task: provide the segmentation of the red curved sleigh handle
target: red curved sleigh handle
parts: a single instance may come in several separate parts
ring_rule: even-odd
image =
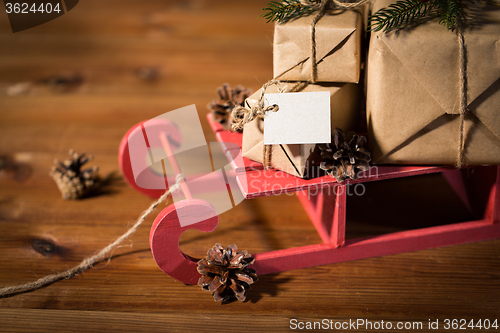
[[[179,242],[181,234],[187,230],[192,229],[196,229],[205,232],[211,232],[217,227],[219,219],[214,207],[209,203],[203,200],[197,199],[187,199],[172,204],[163,209],[156,218],[152,226],[149,240],[152,253],[155,260],[160,269],[165,273],[179,281],[189,284],[196,284],[201,275],[197,270],[197,260],[183,253],[179,247]]]
[[[130,128],[122,139],[119,148],[119,166],[122,174],[126,182],[133,188],[139,192],[154,198],[159,198],[168,188],[165,175],[157,173],[150,168],[148,154],[151,154],[151,149],[164,147],[165,140],[161,138],[167,135],[173,143],[179,144],[182,140],[182,136],[179,130],[174,123],[166,119],[154,119],[152,120],[142,121]],[[138,185],[136,181],[139,176],[143,182],[150,184],[163,184],[159,187],[147,188]],[[170,156],[176,149],[176,145],[172,146],[167,139],[166,142],[169,146]],[[131,150],[129,138],[134,135],[134,149]],[[132,163],[133,158],[136,166],[136,173],[140,172],[134,176]],[[138,147],[136,144],[143,143]],[[169,156],[169,160],[173,157]]]

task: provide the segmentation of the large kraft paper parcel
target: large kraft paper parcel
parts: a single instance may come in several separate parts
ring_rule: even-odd
[[[369,51],[367,81],[367,120],[373,163],[384,164],[456,164],[460,144],[460,115],[459,102],[461,97],[459,88],[460,70],[459,41],[456,32],[451,32],[434,20],[422,24],[410,30],[405,29],[397,33],[376,32],[372,34]],[[468,112],[464,125],[464,156],[466,165],[500,164],[500,13],[498,9],[484,12],[485,18],[482,24],[465,30],[464,37],[467,53],[467,80]],[[373,12],[388,5],[392,1],[378,0],[374,5]]]
[[[360,103],[361,94],[359,85],[351,83],[343,84],[323,83],[325,84],[309,84],[301,92],[308,92],[327,91],[330,93],[331,123],[332,134],[336,127],[340,128],[346,132],[357,129],[359,123]],[[281,145],[272,145],[271,167],[302,178],[312,176],[308,172],[313,165],[319,164],[319,156],[314,152],[315,148],[315,144],[285,144]],[[258,119],[244,125],[242,143],[242,156],[258,162],[263,163],[264,142],[263,133],[263,121]],[[259,90],[245,100],[246,108],[251,108],[258,100],[262,90]],[[266,89],[266,93],[279,93],[279,88],[275,85],[271,85]],[[295,82],[288,82],[287,85],[294,86]],[[300,126],[300,119],[296,119],[297,126]],[[317,119],[318,123],[325,120]],[[307,117],[307,112],[304,112],[304,117]]]
[[[317,82],[351,82],[355,83],[359,82],[360,70],[361,41],[363,34],[363,17],[358,11],[338,11],[334,14],[328,14],[322,17],[316,26]],[[311,25],[315,14],[282,24],[276,24],[274,33],[273,60],[274,77],[281,80],[300,81],[306,81],[311,79],[312,68],[311,57],[312,50],[311,39],[312,30]]]

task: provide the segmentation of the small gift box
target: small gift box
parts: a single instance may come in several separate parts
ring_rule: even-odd
[[[309,84],[300,92],[328,92],[330,96],[331,129],[339,128],[345,131],[356,130],[359,123],[360,100],[361,94],[359,85],[350,83],[342,84],[325,83],[323,84]],[[282,144],[280,145],[271,145],[267,146],[270,151],[271,158],[269,162],[272,167],[301,178],[305,178],[317,176],[308,173],[308,170],[315,165],[319,165],[320,158],[315,149],[316,144]],[[265,154],[264,137],[263,133],[264,121],[260,119],[256,119],[245,125],[243,131],[242,156],[258,162],[263,163]],[[257,103],[263,89],[261,89],[246,99],[246,108],[251,109],[253,105]],[[280,91],[277,85],[271,85],[266,89],[266,93],[279,93]],[[317,119],[317,122],[322,122],[322,119]],[[300,126],[300,121],[297,121],[297,126]],[[293,87],[294,83],[287,83]],[[303,115],[307,117],[307,113]]]
[[[435,20],[423,23],[410,30],[404,29],[396,33],[374,32],[371,37],[367,69],[367,118],[373,162],[381,164],[461,164],[462,155],[465,165],[500,164],[500,11],[484,11],[485,19],[481,24],[464,30],[463,36],[465,43],[466,58],[461,58],[460,36],[455,32],[449,31]],[[374,4],[374,12],[389,5],[392,1],[380,0]],[[464,93],[467,100],[467,112],[459,106]],[[466,80],[464,85],[464,71]]]
[[[306,81],[311,79],[312,67],[311,55],[313,46],[316,50],[317,73],[316,82],[350,82],[355,83],[359,82],[360,70],[361,41],[363,34],[363,18],[359,11],[335,11],[324,16],[315,25],[315,46],[312,45],[311,37],[312,31],[311,25],[316,15],[305,16],[283,24],[276,24],[274,34],[274,56],[273,60],[274,76],[281,80]]]

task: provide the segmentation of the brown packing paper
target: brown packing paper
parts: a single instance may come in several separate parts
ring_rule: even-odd
[[[367,117],[373,163],[381,164],[456,164],[459,142],[460,111],[459,102],[461,97],[459,88],[460,68],[459,45],[457,36],[434,20],[418,26],[411,30],[402,30],[398,34],[378,32],[372,34],[369,51],[367,85]],[[487,18],[481,26],[465,30],[464,35],[467,54],[467,75],[468,113],[464,126],[465,143],[464,148],[465,164],[473,165],[490,164],[500,164],[500,10],[484,12]],[[373,12],[392,3],[390,0],[378,0],[374,5]]]
[[[360,89],[359,85],[350,83],[342,84],[325,83],[323,84],[309,84],[300,92],[329,91],[331,96],[330,102],[331,108],[331,125],[332,133],[336,127],[340,128],[346,132],[356,130],[359,123],[359,115]],[[315,144],[286,144],[282,145],[272,145],[272,151],[271,166],[298,177],[303,177],[307,175],[306,171],[309,166],[319,163],[319,156],[314,153]],[[263,163],[263,152],[264,150],[262,121],[257,119],[246,124],[243,131],[242,156],[258,162]],[[245,101],[246,107],[251,108],[258,100],[262,90],[258,90]],[[266,93],[280,93],[279,88],[275,85],[271,85],[266,89]],[[290,87],[294,86],[295,82],[281,83]],[[304,118],[308,115],[304,113]]]
[[[363,18],[360,12],[352,10],[343,11],[337,10],[332,14],[328,14],[322,17],[316,25],[316,36],[317,82],[349,82],[358,83],[360,74],[361,39],[363,34]],[[300,18],[283,24],[275,24],[273,59],[274,77],[281,80],[307,81],[311,79],[312,68],[311,59],[311,24],[315,16],[314,14],[309,16]]]

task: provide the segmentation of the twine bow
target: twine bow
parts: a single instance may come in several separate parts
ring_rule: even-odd
[[[280,81],[276,80],[272,80],[263,85],[261,93],[257,102],[249,109],[245,107],[241,106],[237,106],[233,108],[231,116],[232,116],[233,122],[231,129],[233,132],[238,130],[243,129],[244,125],[258,118],[263,118],[266,112],[276,112],[279,110],[279,106],[275,104],[265,107],[264,102],[264,96],[265,92],[269,86],[273,85],[277,85],[280,92],[285,92],[283,91],[287,88],[283,88]],[[263,164],[266,169],[271,166],[272,150],[272,145],[264,145],[263,156]]]

